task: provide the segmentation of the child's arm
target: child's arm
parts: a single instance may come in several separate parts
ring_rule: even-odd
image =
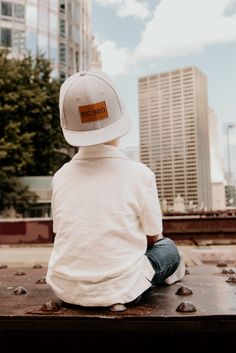
[[[147,238],[147,248],[152,247],[156,241],[162,238],[162,230],[163,232],[162,223],[162,214],[159,201],[158,196],[157,188],[155,178],[155,174],[151,172],[151,175],[145,191],[144,201],[141,214],[139,215],[141,224],[144,232]]]
[[[146,235],[147,239],[147,249],[152,248],[155,243],[160,239],[160,236],[156,235]]]

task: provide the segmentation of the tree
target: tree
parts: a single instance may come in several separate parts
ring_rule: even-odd
[[[4,127],[1,122],[0,139],[0,159],[1,163],[0,174],[0,212],[1,212],[13,207],[19,212],[23,212],[31,203],[36,201],[36,195],[28,190],[28,188],[24,186],[17,180],[16,176],[22,173],[27,164],[31,162],[32,154],[32,149],[31,140],[34,134],[26,132],[21,134],[20,131],[20,123],[18,122],[9,121]]]
[[[5,50],[0,50],[0,161],[1,165],[0,180],[0,197],[1,199],[0,210],[7,206],[12,205],[17,208],[26,206],[28,197],[30,203],[36,197],[17,181],[16,177],[26,175],[50,175],[60,168],[60,166],[70,158],[62,151],[69,148],[63,137],[59,122],[58,100],[60,81],[51,79],[51,66],[49,61],[42,56],[34,58],[30,55],[25,56],[22,58],[9,58],[9,53]]]

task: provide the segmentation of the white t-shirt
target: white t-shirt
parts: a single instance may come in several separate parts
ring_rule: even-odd
[[[56,235],[54,245],[50,259],[46,279],[59,298],[66,302],[86,306],[107,306],[117,303],[126,303],[133,300],[151,286],[151,281],[154,274],[154,270],[145,254],[147,246],[146,235],[158,235],[162,238],[162,219],[154,173],[143,164],[130,160],[116,147],[109,145],[102,144],[97,146],[82,147],[70,162],[65,164],[53,177],[53,189],[52,206],[54,231]]]

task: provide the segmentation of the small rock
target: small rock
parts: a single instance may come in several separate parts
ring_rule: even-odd
[[[233,275],[229,276],[226,280],[226,282],[236,283],[236,275]]]
[[[217,263],[217,267],[227,267],[227,263],[222,261],[221,261]]]
[[[9,267],[7,265],[3,264],[1,264],[0,267],[0,269],[7,269]]]
[[[109,311],[116,312],[120,311],[124,311],[128,308],[124,305],[122,304],[115,304],[109,307]]]
[[[46,279],[47,278],[43,277],[41,278],[37,280],[36,280],[35,284],[46,284],[47,282],[46,283]]]
[[[18,271],[13,275],[18,276],[22,276],[27,274],[23,271],[21,270],[20,270]]]
[[[61,309],[62,305],[62,302],[59,298],[58,300],[52,299],[54,300],[49,300],[48,302],[43,304],[40,310],[43,311],[56,311]]]
[[[234,274],[235,272],[230,268],[226,269],[228,268],[223,268],[222,272],[220,273],[223,274]]]
[[[175,294],[178,295],[185,296],[192,295],[193,293],[191,289],[187,287],[183,287],[185,286],[181,287],[177,290]]]
[[[191,274],[190,273],[188,269],[185,269],[185,275]]]
[[[191,303],[186,301],[185,302],[181,302],[176,309],[176,311],[181,312],[194,312],[196,311],[196,307]]]
[[[40,269],[44,267],[40,264],[36,263],[35,266],[34,264],[32,268],[35,269]]]
[[[23,287],[19,287],[15,288],[15,289],[12,294],[17,295],[23,295],[27,293],[27,290]]]

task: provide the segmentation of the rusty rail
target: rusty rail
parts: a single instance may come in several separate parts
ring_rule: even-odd
[[[229,239],[236,242],[236,215],[230,215],[226,216],[225,214],[217,215],[210,215],[206,213],[202,214],[182,215],[184,214],[174,215],[164,215],[163,220],[163,234],[175,240],[212,239],[212,240],[223,239]],[[30,244],[53,243],[55,234],[53,233],[52,220],[48,218],[17,219],[0,220],[0,244]]]

